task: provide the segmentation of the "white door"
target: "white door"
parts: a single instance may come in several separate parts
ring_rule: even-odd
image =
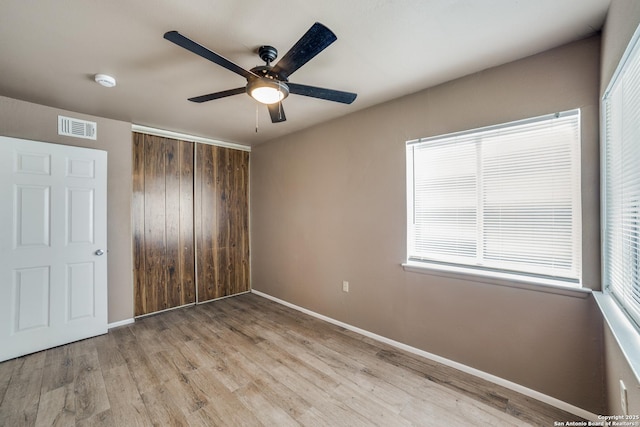
[[[0,136],[0,361],[107,332],[106,178],[107,172],[107,155],[104,151],[24,140]]]

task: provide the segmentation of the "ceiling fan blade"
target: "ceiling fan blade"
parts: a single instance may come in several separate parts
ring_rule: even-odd
[[[181,47],[190,51],[223,67],[248,79],[251,77],[259,77],[258,75],[250,71],[246,70],[218,54],[193,41],[176,31],[170,31],[164,34],[164,38],[172,42]]]
[[[277,123],[286,121],[286,117],[284,111],[282,107],[282,102],[277,102],[279,103],[269,104],[267,105],[271,118],[272,123]]]
[[[290,93],[300,95],[332,101],[346,104],[350,104],[357,98],[357,94],[353,93],[329,89],[292,83],[287,83]]]
[[[193,102],[200,103],[239,94],[246,93],[246,88],[244,87],[237,88],[218,92],[190,98],[188,100]]]
[[[282,79],[286,79],[298,69],[322,51],[337,39],[334,33],[322,24],[316,22],[277,63],[274,67],[272,71],[278,74]]]

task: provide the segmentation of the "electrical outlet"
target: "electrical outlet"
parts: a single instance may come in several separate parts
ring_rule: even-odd
[[[621,405],[622,415],[628,415],[628,405],[627,394],[627,390],[623,381],[621,379],[620,381],[620,395]]]
[[[349,282],[347,281],[343,281],[342,284],[342,290],[345,292],[349,292]]]

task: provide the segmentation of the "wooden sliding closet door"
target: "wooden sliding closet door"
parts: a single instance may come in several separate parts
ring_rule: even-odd
[[[138,316],[188,304],[195,302],[195,263],[193,229],[193,181],[194,143],[143,134],[133,133],[133,198],[132,202],[134,258],[135,315]]]
[[[249,152],[202,144],[196,144],[196,174],[195,185],[197,268],[198,301],[201,302],[249,291],[248,182]]]

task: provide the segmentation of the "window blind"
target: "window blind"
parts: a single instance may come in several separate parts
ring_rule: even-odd
[[[562,113],[460,133],[413,141],[407,143],[408,189],[408,257],[410,261],[434,262],[548,277],[575,282],[580,280],[581,253],[580,164],[580,132],[579,109]]]
[[[603,172],[604,180],[602,188],[603,224],[603,281],[605,290],[609,291],[636,322],[640,325],[640,134],[640,48],[632,43],[632,49],[626,53],[624,60],[603,99]]]

